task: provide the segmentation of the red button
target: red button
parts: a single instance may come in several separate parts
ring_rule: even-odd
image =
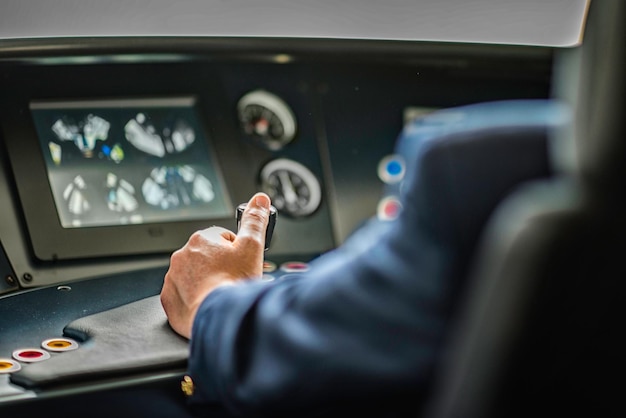
[[[308,270],[309,269],[309,265],[308,264],[304,262],[294,261],[289,261],[291,262],[286,262],[281,265],[281,270],[282,270],[286,272],[303,272]]]
[[[389,221],[394,220],[399,216],[402,206],[399,200],[395,196],[391,196],[383,199],[379,202],[377,209],[377,216],[379,220],[385,221]]]
[[[19,354],[22,357],[31,359],[35,359],[43,356],[43,354],[39,352],[33,351],[24,351]]]
[[[50,354],[46,351],[40,349],[30,348],[25,348],[16,350],[12,353],[13,359],[24,362],[36,362],[46,360],[50,358]]]

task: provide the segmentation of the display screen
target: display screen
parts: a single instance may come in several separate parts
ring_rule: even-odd
[[[49,182],[61,226],[66,229],[133,224],[156,223],[203,219],[223,218],[231,215],[233,211],[217,160],[206,133],[199,121],[194,98],[185,98],[98,101],[34,102],[30,106],[39,143],[43,152]]]

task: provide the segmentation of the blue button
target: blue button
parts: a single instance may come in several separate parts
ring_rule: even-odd
[[[390,184],[396,183],[400,182],[403,178],[405,173],[405,164],[404,160],[402,156],[397,154],[389,155],[385,157],[380,161],[377,169],[379,178],[385,183]]]
[[[397,160],[393,160],[387,163],[387,172],[392,176],[396,176],[402,173],[403,168],[401,163]]]

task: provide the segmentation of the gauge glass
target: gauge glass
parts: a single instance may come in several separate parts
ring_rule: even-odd
[[[303,217],[311,215],[319,206],[321,202],[321,186],[315,175],[307,168],[303,165],[295,161],[287,159],[281,158],[272,161],[265,165],[260,174],[262,190],[269,195],[272,200],[272,204],[278,209],[279,213],[288,215],[292,217]]]
[[[239,120],[244,134],[255,142],[273,151],[279,150],[294,139],[296,132],[296,119],[290,107],[279,97],[271,93],[264,90],[255,90],[244,95],[238,102],[237,108]]]

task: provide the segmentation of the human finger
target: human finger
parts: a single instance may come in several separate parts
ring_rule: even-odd
[[[271,199],[264,193],[257,193],[251,198],[242,214],[237,235],[237,240],[241,242],[247,242],[251,241],[264,246],[266,229],[269,221]]]
[[[233,232],[225,228],[217,226],[213,226],[197,232],[207,241],[214,243],[223,244],[224,241],[233,242],[237,236]]]

